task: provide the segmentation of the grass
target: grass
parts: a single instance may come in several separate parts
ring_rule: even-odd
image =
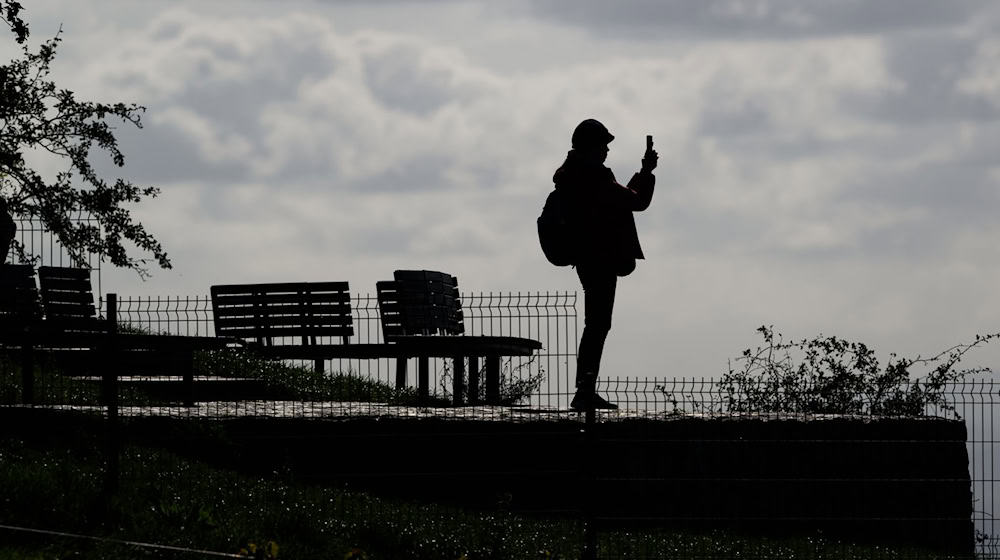
[[[233,349],[200,353],[196,358],[196,374],[256,379],[262,383],[268,400],[380,402],[397,405],[412,405],[420,402],[416,389],[407,387],[395,388],[383,382],[341,373],[335,374],[318,373],[312,368],[279,361],[261,359],[251,352]],[[421,404],[447,405],[449,401],[431,396],[431,402],[425,401]]]
[[[117,492],[105,493],[105,463],[98,423],[68,421],[61,430],[46,430],[43,440],[8,427],[0,445],[0,523],[117,539],[236,554],[256,549],[259,558],[267,558],[268,543],[275,543],[278,558],[315,559],[554,559],[580,558],[583,528],[577,520],[529,518],[504,511],[469,511],[454,507],[377,497],[348,488],[304,484],[296,480],[295,473],[277,469],[264,477],[218,467],[154,447],[128,444],[121,451],[121,477]],[[914,551],[848,545],[813,539],[770,539],[721,533],[697,534],[657,531],[610,531],[600,534],[601,557],[612,558],[937,558]],[[193,558],[199,555],[143,549],[114,542],[34,536],[3,531],[0,541],[0,558]]]
[[[8,490],[0,501],[0,517],[3,523],[215,551],[236,553],[252,544],[278,543],[281,558],[346,558],[354,550],[370,559],[399,557],[404,552],[408,558],[493,558],[570,557],[580,528],[573,522],[530,522],[505,513],[475,514],[452,508],[384,499],[340,488],[318,487],[296,483],[292,473],[276,472],[268,477],[256,477],[220,469],[158,449],[128,445],[122,452],[120,490],[108,500],[104,492],[104,469],[98,441],[84,437],[79,444],[60,448],[40,447],[15,437],[0,441],[0,483]],[[132,557],[120,544],[59,539],[36,550],[47,557],[58,556],[85,547],[85,558]]]
[[[261,383],[261,398],[269,400],[378,402],[404,406],[417,404],[443,406],[451,404],[448,400],[431,396],[429,400],[420,401],[416,389],[406,387],[398,389],[380,381],[344,374],[320,374],[312,369],[279,361],[263,360],[248,352],[228,350],[197,353],[195,364],[195,374],[234,378],[255,379]],[[41,358],[34,371],[34,402],[47,404],[96,405],[101,404],[100,385],[96,380],[86,380],[62,374],[61,365]],[[23,402],[23,383],[19,366],[8,356],[1,356],[0,361],[0,403],[16,404]],[[164,404],[168,402],[135,386],[122,386],[118,388],[119,404],[141,406]]]

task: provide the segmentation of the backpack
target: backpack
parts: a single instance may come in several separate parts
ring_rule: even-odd
[[[558,266],[566,266],[574,264],[574,257],[576,240],[570,223],[563,194],[555,188],[547,197],[541,214],[537,220],[537,224],[539,240],[542,250],[547,260],[552,264]]]

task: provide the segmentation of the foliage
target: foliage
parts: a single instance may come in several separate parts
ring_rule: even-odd
[[[75,405],[97,405],[100,401],[100,392],[98,383],[91,383],[62,375],[59,366],[41,356],[35,356],[41,358],[33,370],[34,403],[53,403]],[[10,354],[0,355],[0,404],[19,404],[23,402],[23,383],[21,366]]]
[[[236,554],[244,551],[261,557],[381,560],[390,558],[480,560],[515,558],[561,560],[579,558],[583,537],[578,521],[521,516],[504,512],[477,512],[439,505],[405,502],[337,488],[304,485],[266,477],[248,476],[150,447],[128,446],[122,452],[122,480],[117,493],[109,499],[105,494],[100,432],[92,424],[71,422],[69,426],[51,430],[41,445],[25,437],[0,437],[0,483],[6,490],[0,505],[0,523],[88,535],[110,540],[87,540],[51,537],[18,546],[18,534],[8,531],[0,548],[0,557],[107,559],[160,556],[155,550],[122,544],[126,541]],[[866,559],[938,558],[931,552],[874,546],[859,546],[817,538],[772,539],[715,531],[707,533],[643,530],[606,529],[600,532],[599,549],[603,558],[821,558]]]
[[[0,11],[6,23],[15,35],[17,43],[23,44],[29,35],[28,25],[20,18],[20,11],[24,9],[20,2],[12,0],[0,0]]]
[[[120,491],[109,503],[103,494],[103,476],[97,436],[74,433],[65,449],[35,448],[21,440],[0,440],[0,484],[17,483],[0,503],[0,523],[45,528],[109,538],[266,558],[367,558],[371,560],[401,557],[420,559],[497,558],[545,558],[543,551],[561,550],[548,558],[573,558],[579,529],[574,522],[541,520],[535,522],[506,513],[471,513],[452,507],[403,502],[340,489],[305,485],[221,470],[156,449],[129,446],[123,451]],[[131,558],[144,551],[106,541],[80,558]],[[48,557],[59,556],[79,547],[78,541],[51,542]]]
[[[501,364],[500,381],[500,404],[506,406],[522,404],[541,387],[545,380],[545,370],[540,367],[538,373],[530,374],[530,367],[537,361],[537,356],[532,355],[528,360],[515,365],[513,358],[508,358]],[[445,361],[439,383],[445,400],[451,401],[453,396],[453,383],[454,375],[452,366],[449,362]],[[482,363],[478,369],[479,381],[477,396],[478,402],[484,402],[486,397],[486,364]],[[463,393],[463,402],[471,402],[467,377]],[[521,373],[527,371],[526,375]]]
[[[0,5],[4,18],[21,47],[22,56],[0,67],[0,193],[14,215],[39,219],[46,229],[54,234],[76,264],[83,267],[87,253],[98,254],[116,266],[129,268],[147,276],[146,261],[128,255],[127,243],[151,254],[161,268],[170,268],[170,262],[159,242],[131,217],[127,206],[158,195],[155,187],[139,187],[122,178],[110,182],[99,175],[90,161],[94,149],[107,153],[116,167],[124,166],[124,155],[119,149],[112,122],[121,122],[141,128],[141,115],[146,109],[135,104],[79,101],[71,90],[59,88],[50,78],[50,67],[61,39],[61,33],[42,43],[36,53],[27,45],[28,28],[20,17],[21,4],[5,0]],[[47,179],[27,164],[26,154],[48,154],[65,163],[66,169]],[[23,261],[37,260],[20,241],[14,240],[14,249]],[[90,220],[80,220],[80,216],[89,216]]]
[[[734,361],[742,367],[736,368],[731,360],[729,371],[716,382],[722,394],[719,412],[738,413],[787,413],[920,416],[926,414],[929,408],[954,412],[954,408],[946,399],[947,386],[969,375],[990,372],[988,368],[955,369],[967,352],[1000,337],[1000,333],[977,335],[972,342],[954,346],[931,357],[902,358],[892,353],[883,365],[872,349],[862,343],[849,341],[833,336],[785,342],[781,334],[775,334],[772,325],[757,328],[765,343],[753,350],[747,349]],[[914,375],[919,367],[931,368],[918,378]]]
[[[94,372],[81,376],[67,374],[68,363],[75,361],[71,356],[53,357],[38,351],[35,355],[36,361],[33,372],[34,403],[79,406],[100,406],[102,402],[101,387],[98,374]],[[0,404],[20,404],[24,403],[22,369],[21,365],[8,354],[0,355]],[[137,387],[125,386],[118,386],[118,398],[120,403],[137,406],[152,405],[159,401]]]
[[[316,372],[311,368],[279,361],[262,359],[249,350],[237,349],[223,350],[199,353],[196,358],[196,374],[226,377],[255,379],[263,382],[265,392],[269,400],[380,402],[392,404],[415,404],[417,400],[416,392],[410,388],[397,389],[386,384],[344,373],[330,374]]]

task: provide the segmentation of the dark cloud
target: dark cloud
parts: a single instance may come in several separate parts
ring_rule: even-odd
[[[915,166],[907,171],[874,171],[854,183],[844,187],[831,203],[835,206],[856,208],[858,212],[909,217],[879,228],[871,228],[862,232],[858,248],[869,258],[912,258],[918,261],[938,257],[954,248],[954,243],[964,234],[992,231],[995,223],[995,210],[1000,204],[1000,196],[990,175],[988,165],[959,160],[946,163],[931,163]]]
[[[540,0],[529,5],[540,16],[588,28],[602,35],[609,34],[633,39],[639,36],[662,38],[675,37],[691,39],[702,35],[708,38],[796,38],[819,35],[869,33],[959,24],[970,21],[980,12],[992,6],[990,0],[909,0],[903,1],[833,0],[701,0],[694,2],[687,0],[625,0],[620,2]]]
[[[421,53],[406,45],[400,45],[383,52],[369,53],[364,56],[365,79],[372,94],[380,103],[391,109],[422,115],[428,114],[450,102],[454,96],[452,84],[452,72],[445,67],[427,68],[422,65]]]
[[[158,185],[171,182],[182,182],[194,180],[209,183],[221,180],[228,181],[249,177],[249,171],[244,163],[235,161],[209,162],[188,135],[167,123],[151,123],[147,113],[142,130],[131,127],[119,127],[115,132],[119,145],[125,156],[125,167],[117,168],[104,153],[92,152],[92,162],[99,173],[105,178],[125,176],[135,183]]]
[[[956,84],[969,70],[968,64],[974,57],[979,45],[977,38],[941,34],[911,33],[898,35],[885,42],[887,71],[901,86],[873,94],[846,94],[845,102],[848,107],[864,116],[905,125],[938,121],[953,122],[957,120],[984,121],[1000,119],[1000,109],[983,97],[969,95],[958,90]]]

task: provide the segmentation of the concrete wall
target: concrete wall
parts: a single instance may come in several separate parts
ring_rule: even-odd
[[[972,499],[964,422],[935,419],[873,419],[853,418],[772,419],[749,417],[738,419],[679,419],[669,422],[634,422],[598,425],[593,471],[602,510],[595,513],[627,524],[629,519],[642,523],[644,517],[668,519],[670,524],[698,528],[724,526],[758,533],[817,534],[856,541],[914,544],[969,555],[973,548]]]
[[[330,481],[393,496],[457,503],[472,508],[503,507],[519,511],[571,516],[592,515],[605,525],[671,527],[698,531],[722,528],[759,534],[819,536],[856,542],[916,545],[966,555],[973,550],[972,500],[964,422],[943,419],[757,418],[676,418],[599,423],[590,434],[582,434],[579,420],[521,422],[388,418],[357,418],[334,421],[261,419],[225,420],[201,451],[183,434],[180,450],[214,456],[243,468],[274,469],[264,458],[272,459],[304,480]],[[223,433],[231,445],[218,445],[218,434]],[[162,439],[163,429],[145,431]]]

